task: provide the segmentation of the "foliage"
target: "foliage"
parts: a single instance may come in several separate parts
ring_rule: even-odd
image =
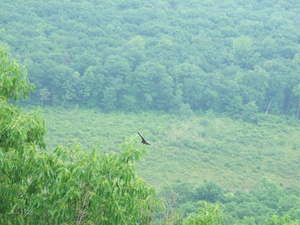
[[[34,86],[27,81],[26,74],[27,76],[26,70],[16,63],[9,55],[6,49],[1,47],[0,50],[0,107],[1,105],[0,112],[1,116],[0,121],[1,128],[0,135],[0,141],[1,139],[0,148],[5,152],[12,148],[21,151],[24,146],[31,145],[37,145],[41,147],[45,147],[45,143],[43,139],[45,131],[44,121],[40,119],[36,113],[30,113],[22,116],[20,108],[8,103],[9,100],[16,100],[19,98],[26,98]]]
[[[297,221],[293,221],[287,216],[280,217],[275,215],[276,216],[274,216],[270,219],[265,222],[266,225],[297,225],[298,223]]]
[[[196,189],[196,194],[195,198],[201,200],[203,200],[214,203],[217,202],[221,201],[222,197],[223,197],[222,188],[214,183],[212,182],[204,181],[204,184],[200,187]]]
[[[206,225],[222,224],[223,220],[223,216],[219,215],[221,213],[220,206],[219,204],[210,204],[204,201],[203,203],[203,207],[200,208],[199,213],[196,218],[190,218],[183,222],[183,225]]]
[[[29,84],[29,82],[27,78],[27,71],[22,67],[15,62],[9,55],[6,49],[2,47],[0,47],[0,91],[1,101],[14,100],[14,101],[21,97],[22,98],[26,98],[31,90],[33,90],[34,86],[33,84]]]
[[[32,104],[72,107],[77,105],[81,107],[96,107],[106,112],[118,111],[137,112],[145,110],[155,110],[185,114],[197,111],[215,110],[251,122],[256,122],[255,113],[287,114],[299,116],[300,106],[297,86],[300,82],[299,49],[299,2],[294,0],[263,1],[255,0],[249,2],[228,0],[220,1],[204,1],[192,0],[188,1],[154,0],[142,1],[130,0],[98,1],[90,0],[86,1],[30,0],[25,2],[18,0],[13,5],[8,1],[2,2],[0,12],[0,41],[10,46],[29,69],[29,78],[36,86],[38,91],[25,102]]]
[[[7,224],[12,223],[23,224],[44,223],[45,219],[52,224],[58,224],[62,223],[71,224],[81,224],[92,223],[101,224],[134,223],[139,221],[147,225],[153,218],[153,213],[156,206],[153,189],[146,188],[145,183],[135,172],[130,159],[138,156],[125,151],[119,158],[114,154],[105,154],[101,155],[93,153],[85,153],[77,146],[72,146],[66,149],[58,148],[54,154],[39,153],[27,150],[21,156],[15,153],[10,151],[10,158],[6,155],[2,156],[1,175],[2,179],[1,191],[2,195],[1,209],[3,221]]]
[[[160,192],[160,196],[165,199],[165,201],[169,202],[174,198],[171,196],[176,196],[177,202],[173,205],[174,210],[173,214],[180,214],[184,224],[256,224],[298,224],[300,213],[299,209],[300,198],[299,187],[282,187],[275,182],[269,179],[263,179],[257,183],[255,188],[250,191],[245,191],[241,190],[233,191],[223,189],[215,183],[206,181],[198,187],[195,185],[184,183],[165,188]],[[222,196],[216,203],[212,203],[212,201],[204,201],[206,197],[205,194],[208,186],[215,187],[214,189],[218,195]],[[203,190],[203,198],[199,198],[199,190]],[[197,208],[200,208],[200,213],[198,212]],[[187,189],[181,188],[178,187],[184,187]]]

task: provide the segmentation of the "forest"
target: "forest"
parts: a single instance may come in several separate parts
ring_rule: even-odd
[[[107,113],[116,110],[135,112],[147,110],[157,110],[167,112],[176,112],[182,110],[204,111],[211,110],[239,115],[255,112],[295,115],[299,118],[300,102],[300,51],[299,47],[300,31],[299,0],[255,0],[251,1],[237,0],[207,0],[203,1],[193,0],[186,1],[172,0],[157,1],[121,0],[106,1],[100,0],[53,1],[32,0],[26,1],[16,0],[13,4],[9,1],[2,1],[0,12],[0,40],[3,45],[9,46],[13,53],[18,56],[21,63],[26,66],[29,72],[28,78],[36,85],[36,91],[29,99],[30,104],[70,107],[77,105],[81,107],[98,107]]]
[[[222,224],[229,225],[236,224],[295,225],[300,223],[300,44],[300,2],[296,0],[158,0],[50,0],[7,1],[2,0],[0,11],[0,224]],[[137,133],[139,129],[157,147],[143,146]]]

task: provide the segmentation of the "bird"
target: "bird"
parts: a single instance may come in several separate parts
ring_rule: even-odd
[[[138,129],[138,133],[139,135],[142,139],[142,143],[147,145],[151,145],[155,147],[157,147],[157,146],[146,140],[140,132]]]

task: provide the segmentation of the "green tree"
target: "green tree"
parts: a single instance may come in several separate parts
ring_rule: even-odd
[[[268,207],[273,209],[277,209],[279,202],[279,200],[283,197],[284,193],[282,188],[275,182],[269,179],[265,178],[266,179],[263,179],[258,183],[255,191],[253,191],[253,195],[259,200],[264,202]]]
[[[28,80],[27,79],[27,72],[24,67],[21,66],[16,63],[10,56],[7,51],[7,50],[2,47],[0,47],[0,90],[1,100],[4,101],[11,100],[15,101],[19,98],[26,98],[31,90],[33,90],[34,86],[35,85],[29,84]]]
[[[300,112],[300,82],[298,85],[294,87],[293,92],[294,95],[298,97],[298,104],[296,116],[298,119]]]
[[[130,66],[128,60],[123,57],[115,55],[110,55],[105,61],[103,67],[103,73],[105,77],[105,83],[103,92],[103,96],[102,100],[101,105],[106,111],[112,111],[116,109],[120,109],[119,103],[120,101],[120,96],[122,96],[126,90],[127,85],[131,77]]]
[[[146,58],[145,49],[146,42],[145,39],[141,36],[136,36],[129,40],[128,42],[128,46],[127,44],[125,56],[127,57],[130,64],[131,70],[134,71],[138,65],[139,66]]]
[[[243,110],[243,120],[251,122],[255,122],[256,120],[256,116],[254,115],[258,112],[258,108],[255,102],[253,101],[250,102],[244,105]]]
[[[183,63],[178,65],[173,69],[172,74],[177,85],[180,85],[181,91],[182,89],[182,94],[183,102],[189,104],[193,110],[206,109],[208,103],[206,102],[210,100],[209,96],[206,96],[207,92],[207,80],[208,76],[201,68],[196,65],[187,63]]]
[[[103,96],[103,92],[105,81],[105,77],[103,74],[103,66],[100,64],[98,64],[94,66],[91,66],[87,69],[85,71],[82,77],[81,75],[78,82],[77,91],[78,89],[77,96],[79,99],[79,103],[89,107],[95,107],[100,105],[100,102]]]
[[[242,37],[238,37],[233,40],[233,48],[232,52],[234,60],[234,62],[238,65],[243,68],[250,69],[252,69],[255,64],[257,63],[259,56],[259,54],[255,53],[255,50],[254,46],[253,41],[250,37],[246,36],[240,36]]]
[[[196,192],[195,199],[207,201],[213,203],[217,202],[221,200],[223,196],[223,189],[218,185],[212,182],[206,181],[200,186],[200,187],[196,189]]]
[[[194,218],[187,219],[187,220],[183,222],[183,225],[209,225],[222,224],[224,219],[222,215],[221,214],[221,205],[219,204],[211,204],[204,201],[203,200],[203,205],[199,210],[199,214]]]
[[[259,106],[264,107],[263,101],[268,87],[269,73],[267,72],[262,68],[258,66],[255,66],[254,70],[251,70],[243,72],[238,72],[236,77],[236,81],[240,86],[240,95],[243,99],[243,103],[246,104],[253,101],[254,102]]]
[[[295,221],[291,220],[289,216],[284,216],[280,217],[280,216],[275,215],[270,219],[266,220],[264,224],[267,225],[297,225],[299,221]]]
[[[169,108],[172,103],[173,87],[173,79],[167,75],[165,66],[158,63],[153,62],[149,62],[140,65],[136,69],[133,75],[133,88],[135,92],[136,100],[137,98],[138,103],[142,109],[152,109],[165,110]]]

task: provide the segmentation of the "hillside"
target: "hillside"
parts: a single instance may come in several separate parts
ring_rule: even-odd
[[[224,188],[249,190],[262,178],[268,177],[286,186],[295,185],[300,185],[300,138],[300,125],[298,121],[291,118],[287,119],[269,115],[257,115],[258,123],[248,123],[241,120],[234,120],[224,116],[217,116],[213,114],[193,115],[186,117],[168,114],[161,114],[153,112],[136,114],[130,113],[116,113],[106,114],[93,110],[84,110],[44,109],[44,115],[48,132],[46,139],[49,151],[59,144],[66,145],[69,140],[76,138],[85,149],[94,148],[103,152],[120,150],[119,145],[126,139],[131,139],[135,142],[141,142],[136,132],[139,128],[148,140],[155,144],[158,148],[143,146],[149,149],[147,156],[138,168],[139,172],[148,182],[157,188],[182,182],[187,183],[198,184],[206,180],[215,182]]]
[[[226,114],[261,113],[299,115],[300,77],[300,57],[299,38],[300,4],[298,0],[254,0],[250,1],[238,0],[190,1],[166,0],[159,1],[119,0],[106,1],[100,0],[52,1],[42,0],[17,0],[12,3],[8,1],[2,1],[0,11],[0,44],[10,47],[13,54],[18,56],[20,62],[28,68],[29,78],[36,86],[37,90],[26,103],[32,104],[71,107],[77,105],[81,107],[98,108],[105,112],[122,111],[136,112],[148,110],[157,110],[167,112],[176,112],[186,108],[196,111],[212,110]]]
[[[1,53],[0,91],[1,97],[0,137],[1,207],[0,224],[19,224],[44,223],[46,218],[49,223],[61,223],[76,224],[84,222],[100,224],[104,223],[125,224],[142,223],[195,224],[285,224],[294,225],[299,224],[300,213],[299,206],[300,202],[299,173],[297,166],[299,161],[298,146],[299,120],[293,117],[282,117],[252,113],[245,116],[234,115],[235,120],[209,111],[205,114],[194,114],[188,107],[182,113],[172,114],[146,112],[137,114],[129,113],[118,113],[104,114],[96,110],[81,110],[78,105],[74,110],[68,111],[62,108],[44,108],[48,124],[51,124],[48,149],[44,140],[46,128],[40,114],[28,108],[21,114],[21,108],[12,103],[19,98],[25,98],[33,87],[26,78],[27,71],[15,62],[4,49],[0,49]],[[150,149],[151,157],[137,168],[149,182],[157,188],[161,201],[157,201],[155,190],[147,187],[145,182],[135,171],[135,163],[146,151],[146,147],[136,140],[137,134],[127,137],[120,153],[118,146],[120,137],[137,126],[141,127],[159,147]],[[83,152],[79,143],[70,143],[68,147],[61,146],[56,147],[59,143],[67,145],[68,138],[76,137],[85,144],[84,149],[92,152]],[[159,214],[153,214],[159,209]],[[101,132],[101,136],[94,136]],[[229,174],[228,169],[234,172]]]

